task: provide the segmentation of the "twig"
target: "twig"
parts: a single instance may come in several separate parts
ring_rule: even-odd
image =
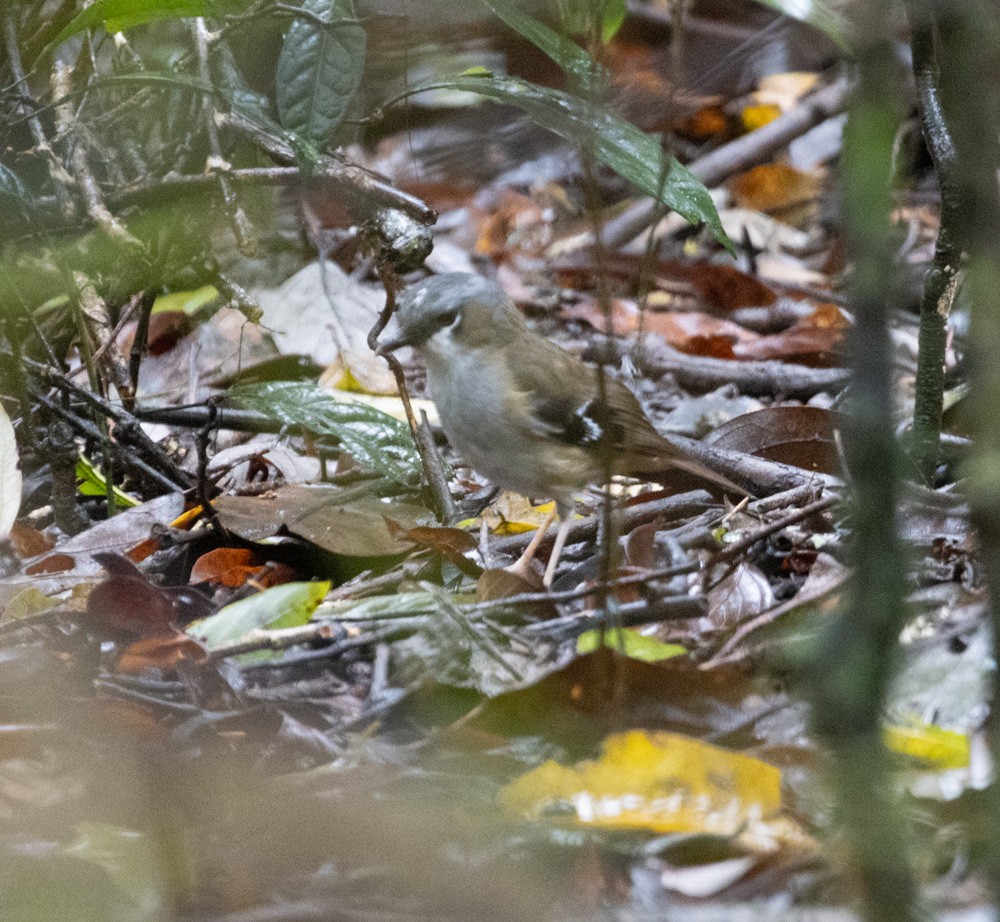
[[[72,175],[89,217],[110,239],[124,246],[138,256],[145,258],[145,248],[111,212],[105,204],[97,182],[88,164],[83,140],[76,131],[76,121],[70,101],[56,105],[56,123],[60,134],[66,136],[69,150],[69,159]],[[56,61],[52,74],[53,94],[57,99],[69,98],[71,69],[61,61]]]
[[[940,223],[932,264],[926,275],[920,307],[920,324],[912,440],[912,452],[917,466],[926,481],[931,482],[939,458],[944,385],[947,321],[955,295],[961,251],[955,238],[955,230],[960,220],[960,196],[954,173],[956,168],[954,143],[942,110],[938,84],[938,65],[932,24],[918,0],[907,0],[906,6],[912,33],[911,42],[914,74],[922,131],[936,170],[941,199]]]
[[[203,111],[210,156],[206,164],[206,172],[214,177],[218,186],[224,209],[235,237],[240,252],[247,256],[254,255],[258,245],[254,230],[240,202],[235,195],[227,175],[232,165],[223,157],[216,118],[217,114],[212,97],[207,96]],[[203,83],[211,85],[212,81],[208,56],[209,34],[203,17],[196,17],[192,25],[196,47],[199,75]]]
[[[313,623],[291,628],[272,630],[254,629],[237,640],[210,650],[204,662],[210,664],[229,657],[262,650],[280,651],[296,645],[309,643],[320,640],[331,640],[337,635],[334,626],[329,623]]]
[[[108,401],[77,385],[65,376],[46,366],[25,357],[21,360],[37,375],[48,384],[76,397],[116,423],[115,436],[120,442],[128,442],[143,452],[154,466],[170,478],[176,489],[187,490],[191,485],[191,478],[160,448],[143,432],[139,419],[121,407],[114,407]]]
[[[644,350],[644,370],[661,374],[670,373],[684,386],[699,391],[709,391],[730,383],[735,384],[741,393],[751,396],[766,396],[781,395],[800,398],[809,398],[819,393],[839,391],[850,382],[850,370],[838,368],[815,368],[775,361],[759,361],[737,362],[703,356],[691,356],[672,348],[657,338],[649,343]]]
[[[73,218],[73,203],[67,187],[72,183],[72,179],[54,152],[37,114],[28,113],[28,124],[37,150],[46,157],[50,178],[52,179],[56,197],[62,211],[67,218]],[[6,49],[11,69],[16,85],[27,87],[26,79],[20,54],[13,15],[9,12],[4,19]],[[34,109],[34,101],[29,99],[21,103],[20,108],[26,111],[30,108]]]

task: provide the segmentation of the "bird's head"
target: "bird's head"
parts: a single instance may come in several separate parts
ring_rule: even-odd
[[[379,345],[378,352],[384,354],[404,346],[411,346],[426,354],[446,354],[457,350],[487,347],[508,342],[512,334],[524,329],[523,319],[511,300],[498,284],[473,274],[454,272],[431,277],[412,286],[401,296],[394,318],[395,330],[390,329],[390,337]]]

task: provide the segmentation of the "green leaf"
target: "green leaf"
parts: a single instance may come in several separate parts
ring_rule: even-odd
[[[331,582],[287,583],[264,591],[226,606],[214,615],[194,622],[186,628],[186,633],[210,651],[238,640],[253,630],[266,628],[275,629],[299,626],[307,623],[319,604],[331,588]]]
[[[106,497],[108,490],[107,480],[101,471],[97,468],[85,457],[80,457],[76,465],[76,477],[78,481],[78,491],[85,496],[95,496]],[[139,501],[121,490],[116,486],[112,486],[112,494],[116,506],[120,508],[130,508],[140,505]]]
[[[108,32],[119,32],[158,19],[191,17],[216,15],[223,11],[232,12],[246,5],[246,0],[226,0],[225,4],[214,0],[97,0],[83,10],[68,23],[45,49],[42,54],[46,54],[64,41],[88,28],[104,23]]]
[[[360,464],[400,484],[408,484],[420,475],[420,459],[408,426],[390,415],[361,403],[340,401],[312,384],[301,382],[269,382],[229,389],[228,396],[237,405],[269,415],[288,425],[302,425],[318,435],[334,436]]]
[[[311,19],[298,19],[294,21],[285,38],[279,58],[276,76],[276,97],[281,124],[311,145],[323,149],[335,129],[347,115],[359,87],[364,67],[366,50],[366,33],[356,22],[352,0],[302,0],[302,9],[330,24],[323,27]]]
[[[646,636],[631,628],[610,630],[589,630],[580,635],[577,642],[577,653],[584,654],[593,652],[600,648],[602,640],[604,646],[630,658],[651,663],[683,655],[688,652],[685,647],[675,644],[666,644],[654,638]]]
[[[219,293],[214,286],[207,285],[194,290],[172,292],[156,297],[151,310],[152,314],[179,311],[191,316],[197,313],[201,308],[213,303],[219,298]]]
[[[627,9],[627,0],[590,0],[586,3],[581,3],[576,0],[555,0],[554,6],[564,32],[568,34],[588,36],[594,34],[595,30],[599,33],[601,42],[607,44],[618,31],[625,20]]]
[[[482,0],[485,4],[508,26],[533,44],[554,61],[569,75],[577,87],[584,88],[588,86],[596,69],[595,63],[587,52],[572,41],[530,15],[520,6],[511,0]]]
[[[544,127],[574,143],[590,146],[599,160],[648,195],[657,197],[692,224],[705,224],[719,242],[733,253],[733,246],[724,230],[711,197],[704,185],[675,159],[671,159],[665,179],[661,176],[664,153],[656,139],[597,105],[560,91],[546,88],[515,78],[496,76],[490,79],[456,76],[412,89],[410,95],[433,89],[453,89],[477,93],[502,103],[522,109]]]
[[[852,52],[851,43],[848,37],[849,33],[846,21],[838,11],[828,6],[821,0],[756,0],[761,4],[771,8],[791,18],[807,23],[822,32],[843,51]]]

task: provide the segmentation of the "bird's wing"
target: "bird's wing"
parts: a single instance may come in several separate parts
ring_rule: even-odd
[[[704,465],[687,457],[682,449],[668,441],[653,426],[635,395],[620,381],[605,373],[603,388],[598,386],[598,369],[588,365],[546,340],[544,347],[536,347],[531,350],[534,360],[530,365],[515,361],[510,362],[516,388],[526,398],[531,416],[531,426],[537,433],[589,451],[599,459],[603,444],[611,452],[616,472],[628,474],[649,474],[672,467],[681,469],[733,492],[745,494],[745,490]]]

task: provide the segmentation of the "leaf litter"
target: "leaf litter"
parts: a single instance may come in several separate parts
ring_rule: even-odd
[[[600,348],[608,295],[620,362],[641,332],[693,359],[696,371],[636,382],[662,428],[704,435],[706,445],[799,471],[792,488],[764,463],[755,470],[770,490],[737,509],[702,494],[672,517],[648,484],[615,485],[628,500],[605,567],[600,496],[584,495],[557,591],[545,593],[499,568],[523,549],[546,512],[545,497],[493,497],[457,457],[446,455],[459,506],[454,522],[437,523],[421,481],[421,456],[406,424],[310,378],[229,385],[222,409],[248,411],[273,434],[275,449],[248,448],[236,477],[210,413],[202,421],[218,464],[202,469],[225,493],[154,495],[69,539],[36,513],[45,503],[21,488],[13,426],[0,418],[0,536],[17,529],[0,593],[0,648],[12,718],[0,739],[0,797],[27,843],[55,816],[66,828],[45,866],[21,859],[13,887],[45,870],[64,886],[103,874],[98,892],[154,915],[171,899],[147,845],[179,848],[194,877],[192,910],[226,919],[246,906],[329,905],[391,913],[402,908],[436,918],[545,918],[571,906],[589,917],[609,901],[636,906],[644,873],[659,908],[684,900],[775,898],[837,903],[822,842],[830,830],[823,752],[807,722],[804,689],[817,640],[850,575],[843,563],[850,516],[838,503],[807,512],[844,475],[839,446],[841,384],[728,386],[724,394],[690,384],[703,357],[736,379],[736,366],[772,362],[790,375],[843,366],[842,340],[852,320],[837,304],[836,239],[817,225],[814,207],[831,195],[829,176],[775,161],[734,178],[718,216],[684,172],[667,172],[673,204],[710,225],[684,242],[666,221],[653,231],[659,254],[649,273],[634,253],[578,254],[580,161],[566,148],[547,182],[522,182],[498,170],[477,189],[438,161],[447,181],[420,190],[439,210],[439,246],[492,260],[535,328],[578,352]],[[901,531],[915,553],[914,578],[924,587],[961,588],[944,599],[913,595],[914,613],[885,721],[886,745],[906,763],[899,782],[931,816],[946,802],[972,810],[984,779],[980,745],[992,672],[968,514],[947,470],[936,489],[914,490],[901,513]],[[327,380],[382,394],[396,383],[362,346],[381,298],[352,256],[323,253],[267,291],[261,328],[196,288],[171,293],[198,305],[155,338],[159,355],[144,361],[138,393],[158,396],[166,410],[219,393],[205,382],[292,351],[328,368]],[[594,109],[511,77],[459,76],[443,82],[521,106],[560,134],[575,136]],[[655,194],[661,155],[642,157],[652,137],[599,112],[597,158]],[[784,89],[763,80],[753,106],[706,104],[715,133],[765,124],[805,92],[791,74]],[[351,150],[393,178],[389,160],[414,170],[412,138],[390,132],[377,156]],[[347,111],[297,111],[288,99],[278,110],[320,140]],[[647,62],[627,75],[654,95],[673,91]],[[186,470],[198,473],[198,439],[159,422],[186,451]],[[173,816],[185,844],[161,840],[163,815]],[[723,255],[726,232],[749,259]],[[421,394],[421,370],[411,360],[404,371]],[[295,35],[312,35],[318,24],[298,19]],[[697,112],[673,112],[678,132]],[[600,177],[610,198],[621,193],[615,179]]]

